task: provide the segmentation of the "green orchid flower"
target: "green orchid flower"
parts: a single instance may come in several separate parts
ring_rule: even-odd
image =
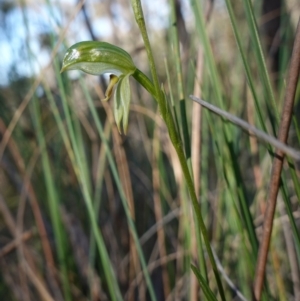
[[[129,77],[135,73],[137,69],[128,53],[122,49],[118,47],[105,42],[87,41],[75,44],[68,49],[63,60],[63,64],[61,72],[68,70],[81,70],[87,73],[95,75],[100,75],[106,73],[111,73],[110,82],[105,93],[105,99],[102,100],[107,102],[115,89],[114,98],[114,115],[119,132],[123,129],[126,134],[128,126],[129,109],[131,96]],[[140,74],[137,71],[137,76]]]

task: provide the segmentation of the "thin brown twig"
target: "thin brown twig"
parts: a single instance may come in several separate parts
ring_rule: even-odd
[[[274,216],[276,205],[277,196],[280,184],[280,179],[282,167],[283,166],[284,154],[281,150],[277,150],[276,155],[273,160],[273,165],[270,182],[268,196],[267,206],[265,214],[263,235],[259,250],[258,259],[256,267],[256,271],[254,281],[254,297],[256,301],[260,300],[262,292],[265,274],[266,263],[269,249],[272,230]],[[300,20],[299,20],[296,32],[296,34],[289,71],[283,109],[278,136],[279,141],[286,143],[291,120],[294,101],[300,69]]]
[[[13,140],[12,136],[8,142],[8,147],[11,154],[13,158],[20,175],[23,181],[23,186],[24,198],[28,196],[33,213],[41,240],[42,245],[47,265],[50,269],[54,269],[55,263],[54,265],[54,260],[50,244],[46,230],[43,220],[41,211],[39,207],[37,197],[35,193],[34,189],[30,180],[27,176],[27,172],[25,169],[25,164],[23,158],[20,153],[17,145],[14,139]],[[6,132],[7,128],[1,118],[0,120],[0,132],[3,136]],[[33,157],[36,158],[36,156]]]
[[[15,239],[13,240],[5,245],[5,246],[0,249],[0,258],[6,255],[11,252],[18,246],[19,242],[19,240],[17,239]],[[22,242],[24,242],[28,240],[33,236],[34,232],[34,230],[29,230],[20,235],[21,236],[20,238]]]
[[[166,256],[150,262],[147,267],[147,268],[150,274],[151,273],[157,268],[163,265],[168,263],[168,262],[176,260],[178,257],[182,257],[186,255],[190,255],[188,251],[180,251],[182,252],[177,252],[166,255]],[[142,271],[138,273],[135,279],[131,282],[130,287],[132,289],[131,287],[138,287],[143,280],[143,273]]]
[[[253,134],[258,138],[270,144],[283,154],[285,154],[296,160],[298,162],[300,162],[300,151],[290,147],[278,139],[262,131],[251,125],[245,121],[207,102],[192,95],[189,97],[194,101],[200,104],[211,111],[225,118],[234,124],[235,124],[249,132],[249,134]]]
[[[0,211],[2,214],[5,222],[9,230],[14,237],[17,241],[17,247],[20,254],[20,269],[21,267],[20,274],[24,271],[31,283],[34,285],[41,297],[41,300],[50,301],[54,301],[49,292],[47,291],[46,286],[36,269],[34,265],[35,265],[34,259],[32,255],[25,246],[22,245],[21,237],[18,231],[17,225],[9,209],[3,196],[0,193]],[[28,280],[24,277],[21,277],[20,282]],[[30,300],[28,296],[23,296],[26,297],[26,300]],[[26,281],[25,284],[27,285]]]

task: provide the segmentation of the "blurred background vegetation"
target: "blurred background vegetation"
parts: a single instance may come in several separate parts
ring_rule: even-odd
[[[109,42],[125,49],[132,57],[138,68],[149,74],[146,52],[128,0],[57,0],[0,0],[0,139],[0,300],[153,300],[141,268],[139,249],[129,230],[132,217],[157,300],[205,300],[197,282],[190,269],[190,263],[198,264],[198,257],[208,264],[202,269],[213,292],[217,295],[217,287],[205,251],[197,249],[193,214],[180,166],[155,102],[143,88],[131,79],[132,99],[128,135],[119,135],[113,118],[111,102],[102,104],[108,76],[95,77],[74,71],[60,74],[61,63],[67,47],[82,40],[96,40]],[[183,106],[186,110],[189,140],[185,141],[186,155],[193,169],[195,185],[211,242],[217,256],[226,294],[227,300],[239,300],[237,289],[249,301],[252,297],[251,293],[272,162],[272,151],[270,147],[193,103],[187,96],[193,94],[219,106],[275,136],[278,129],[295,31],[300,13],[300,3],[295,0],[252,0],[254,15],[259,34],[259,41],[255,36],[247,1],[143,0],[144,11],[160,79],[181,129]],[[299,173],[291,160],[284,167],[267,267],[264,300],[300,300]],[[300,92],[298,87],[288,143],[299,150],[300,132]],[[238,49],[233,28],[238,32],[242,48]],[[262,57],[259,48],[261,44],[264,51]]]

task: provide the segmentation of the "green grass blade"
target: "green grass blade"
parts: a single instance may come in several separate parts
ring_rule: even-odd
[[[191,265],[191,268],[198,280],[201,288],[202,288],[204,294],[208,301],[217,301],[217,299],[214,294],[211,290],[205,279],[200,273],[197,268],[193,265]]]
[[[91,228],[95,237],[101,260],[106,278],[106,281],[110,294],[112,300],[117,301],[122,300],[121,294],[115,273],[114,272],[105,246],[104,241],[98,226],[97,221],[90,192],[90,188],[89,180],[83,175],[85,174],[79,171],[84,170],[84,167],[81,160],[80,152],[77,139],[75,135],[74,126],[72,122],[63,84],[62,79],[59,73],[60,67],[56,64],[57,79],[62,99],[62,103],[67,125],[68,133],[74,153],[75,162],[73,162],[73,167],[78,178],[80,184],[87,209],[88,214],[91,225]]]
[[[209,73],[210,74],[213,87],[214,96],[219,107],[224,110],[224,107],[222,91],[222,86],[220,78],[218,74],[216,64],[213,57],[213,54],[206,30],[202,8],[200,1],[191,0],[191,2],[196,22],[196,28],[203,46]],[[237,175],[241,174],[240,168],[236,163],[236,154],[232,147],[233,142],[235,139],[230,128],[226,125],[220,125],[221,131],[213,130],[214,134],[214,139],[218,145],[218,150],[223,149],[226,144],[227,151],[225,148],[223,153],[219,154],[226,157],[226,167],[223,168],[225,177],[231,171]],[[258,249],[257,239],[255,234],[255,230],[252,222],[252,219],[249,207],[249,202],[247,201],[247,193],[242,178],[235,178],[237,182],[233,185],[236,185],[240,191],[242,198],[239,198],[240,208],[244,217],[244,222],[246,222],[248,235],[253,244],[254,250]],[[216,126],[215,121],[211,120],[212,128]]]
[[[62,222],[60,218],[59,203],[59,197],[55,186],[50,164],[49,156],[48,156],[45,138],[42,127],[41,120],[41,115],[40,110],[39,101],[34,94],[31,106],[31,114],[33,118],[33,122],[34,126],[37,136],[38,144],[41,151],[42,167],[44,179],[46,185],[47,193],[48,206],[50,210],[50,216],[53,227],[54,233],[56,240],[56,246],[58,257],[59,264],[61,272],[61,279],[63,288],[64,296],[67,301],[71,301],[71,294],[68,276],[68,270],[66,262],[66,254],[65,233],[63,229]],[[32,61],[34,57],[29,44],[29,40],[28,37],[26,45],[28,54],[28,59],[31,71],[33,71],[33,61]],[[27,35],[29,36],[29,29],[28,18],[23,6],[22,12],[23,20]],[[20,2],[23,4],[23,1]]]
[[[69,286],[68,274],[66,250],[66,245],[65,241],[66,233],[64,232],[62,222],[60,217],[59,202],[59,196],[56,189],[50,165],[49,157],[46,148],[46,144],[45,139],[40,121],[40,109],[38,103],[38,99],[34,98],[32,103],[33,107],[33,117],[37,135],[38,143],[41,150],[41,155],[43,170],[44,178],[45,180],[48,198],[48,204],[50,211],[50,215],[56,241],[56,245],[59,263],[61,271],[61,276],[63,289],[66,300],[71,300],[70,285]]]
[[[183,84],[183,74],[180,59],[180,54],[178,34],[175,7],[175,0],[170,0],[171,12],[171,37],[173,41],[173,47],[175,63],[176,66],[177,82],[179,101],[180,114],[181,118],[181,125],[183,136],[185,150],[186,158],[190,161],[191,156],[191,152],[190,139],[189,135],[187,119],[186,110],[186,105],[184,89]]]
[[[227,9],[229,14],[232,27],[235,37],[236,41],[242,60],[246,75],[249,87],[251,91],[253,97],[256,110],[258,114],[260,125],[265,132],[267,132],[266,126],[262,111],[261,110],[261,103],[259,103],[259,99],[258,99],[254,84],[254,82],[251,75],[250,69],[247,58],[246,57],[245,51],[243,49],[241,40],[233,10],[230,0],[224,0],[226,1]]]
[[[196,26],[196,30],[198,34],[204,50],[206,62],[211,79],[213,87],[213,91],[217,104],[220,108],[224,109],[222,86],[220,78],[217,71],[216,65],[214,60],[213,53],[208,37],[206,30],[206,27],[204,19],[203,10],[201,6],[201,2],[194,0],[190,0],[193,11],[195,18]]]
[[[254,13],[252,4],[250,0],[243,0],[244,5],[248,23],[251,35],[252,43],[255,51],[256,59],[257,59],[259,72],[263,80],[265,95],[266,103],[269,107],[272,106],[272,110],[275,114],[275,117],[278,125],[279,119],[279,115],[277,107],[278,107],[276,103],[273,90],[269,76],[268,71],[265,60],[264,55],[259,36],[257,24],[256,19]]]

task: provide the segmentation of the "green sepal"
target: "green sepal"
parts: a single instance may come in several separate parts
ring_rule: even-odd
[[[132,74],[136,69],[131,57],[127,52],[120,48],[111,44],[105,42],[91,41],[86,41],[84,42],[80,42],[75,44],[68,49],[63,60],[63,64],[61,72],[68,70],[81,70],[89,74],[98,75],[106,73],[112,73],[118,76],[122,74]]]
[[[119,81],[114,95],[114,115],[119,132],[121,133],[121,120],[124,134],[128,133],[127,132],[130,106],[131,95],[129,79],[130,74],[127,74],[129,75],[119,77]]]

